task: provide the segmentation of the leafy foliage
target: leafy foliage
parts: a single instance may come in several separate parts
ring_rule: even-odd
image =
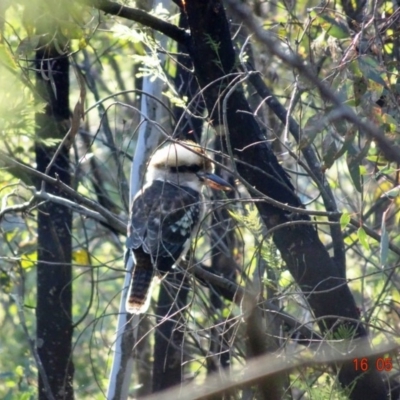
[[[248,34],[240,22],[232,19],[232,32],[236,47],[243,51],[242,58],[251,61],[300,126],[301,136],[298,145],[286,140],[287,128],[272,116],[261,99],[248,90],[252,107],[278,153],[290,154],[281,158],[308,210],[323,211],[325,207],[300,152],[310,146],[317,152],[321,170],[334,193],[341,215],[339,223],[346,243],[347,275],[363,320],[367,321],[375,346],[400,336],[400,302],[398,254],[395,246],[399,246],[399,166],[388,158],[379,145],[330,106],[311,83],[304,80],[295,67],[289,68],[250,38],[252,52],[244,45]],[[136,142],[136,129],[140,122],[140,83],[144,77],[162,80],[167,88],[161,101],[168,107],[185,107],[191,99],[179,95],[173,80],[177,65],[176,46],[160,49],[151,32],[140,25],[99,13],[77,2],[61,1],[55,17],[68,44],[60,53],[68,52],[76,71],[84,75],[87,88],[85,120],[71,150],[71,169],[74,173],[73,189],[127,220],[127,188],[120,185],[127,177]],[[0,397],[8,400],[35,398],[37,368],[28,345],[34,336],[36,246],[36,202],[21,210],[16,208],[32,199],[32,177],[26,169],[18,168],[3,155],[33,167],[35,112],[45,111],[34,90],[33,54],[43,36],[51,41],[51,32],[39,33],[37,23],[51,12],[43,1],[18,1],[5,7],[5,23],[1,22],[0,59],[0,150],[2,211],[1,215],[0,306]],[[395,5],[387,1],[376,3],[376,8],[362,28],[351,24],[339,4],[321,7],[310,1],[268,3],[253,1],[254,8],[265,28],[281,40],[287,51],[299,54],[360,119],[379,126],[382,134],[395,144],[399,143],[399,76],[398,65],[399,33],[394,27],[398,18]],[[74,239],[74,317],[75,323],[74,352],[76,397],[82,399],[103,398],[111,363],[115,324],[123,281],[123,257],[124,237],[103,224],[76,212],[72,234]],[[265,227],[250,200],[242,209],[229,203],[229,214],[236,224],[230,228],[239,239],[229,247],[217,248],[229,258],[235,282],[247,289],[252,281],[261,305],[264,300],[272,301],[315,331],[319,329],[308,308],[305,300],[284,267],[279,253],[266,235]],[[223,297],[219,304],[209,301],[217,289],[191,279],[188,310],[180,327],[184,335],[184,358],[182,362],[185,378],[202,382],[211,368],[220,368],[222,356],[229,352],[230,364],[244,366],[248,357],[243,305]],[[325,370],[312,367],[290,373],[291,389],[312,399],[345,398],[343,392]],[[195,261],[209,266],[215,240],[211,233],[215,227],[209,226],[196,243]],[[326,217],[316,217],[314,222],[325,245],[332,248],[331,232],[322,224]],[[143,323],[148,325],[142,341],[151,349],[156,321],[150,315]],[[80,92],[80,80],[71,72],[71,99],[75,102]],[[151,357],[144,351],[145,356],[137,367],[142,374],[151,368]],[[327,340],[351,339],[355,332],[343,330]],[[278,338],[279,347],[284,350],[292,338],[287,331]],[[173,10],[168,13],[158,8],[152,11],[156,16],[172,20]],[[215,51],[217,65],[223,65],[218,54],[220,44],[205,38]],[[142,383],[136,374],[130,392],[136,396]],[[159,60],[160,51],[169,53],[167,66]],[[159,123],[173,126],[170,115]],[[243,184],[239,190],[244,197],[249,194]],[[24,321],[18,312],[18,305],[23,306]],[[216,350],[210,345],[214,342],[221,346]]]

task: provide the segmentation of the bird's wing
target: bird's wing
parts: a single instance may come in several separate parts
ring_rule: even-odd
[[[201,203],[201,194],[198,192],[187,187],[178,186],[167,182],[159,181],[154,181],[151,185],[146,187],[135,199],[133,203],[129,231],[129,236],[127,242],[127,247],[134,249],[142,247],[143,251],[151,255],[154,262],[160,257],[171,257],[175,260],[178,259],[198,222],[200,217]]]

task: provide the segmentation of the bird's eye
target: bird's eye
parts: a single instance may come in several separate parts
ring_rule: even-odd
[[[201,166],[197,164],[192,164],[194,165],[184,165],[172,167],[170,167],[170,172],[179,173],[183,173],[187,172],[192,173],[198,173],[202,168]]]

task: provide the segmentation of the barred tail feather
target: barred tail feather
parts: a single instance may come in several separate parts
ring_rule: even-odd
[[[126,304],[126,312],[133,314],[141,314],[146,312],[149,306],[151,298],[151,290],[154,273],[152,266],[149,268],[142,268],[135,266],[128,293]]]
[[[151,297],[151,289],[154,273],[154,269],[149,254],[145,253],[141,247],[134,250],[129,249],[134,260],[133,271],[126,302],[126,312],[133,314],[141,314],[147,312]]]

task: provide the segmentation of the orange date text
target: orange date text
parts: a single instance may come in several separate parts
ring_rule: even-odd
[[[354,358],[353,361],[354,370],[357,371],[363,371],[363,372],[367,371],[372,367],[376,369],[378,371],[391,371],[393,367],[392,360],[393,359],[389,357],[383,358],[382,357],[378,358],[372,362],[368,358],[364,357],[365,358]]]

